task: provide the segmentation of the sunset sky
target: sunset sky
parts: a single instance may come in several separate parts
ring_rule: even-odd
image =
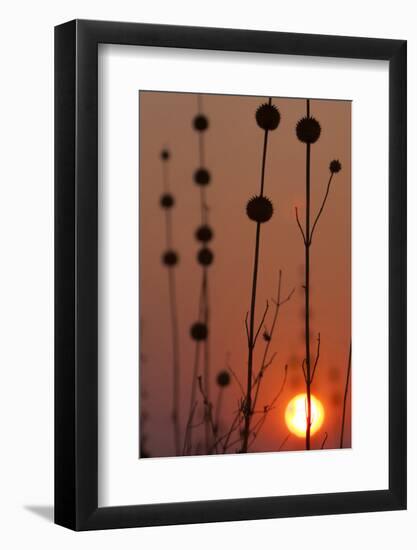
[[[181,93],[140,92],[140,152],[140,291],[141,351],[140,380],[142,397],[140,406],[147,419],[142,425],[148,452],[153,456],[173,456],[174,445],[171,415],[172,351],[167,269],[160,261],[165,248],[164,212],[158,203],[163,189],[161,149],[170,150],[169,170],[170,186],[176,202],[172,212],[173,243],[181,259],[175,270],[178,305],[181,382],[181,419],[184,429],[189,409],[190,389],[195,343],[190,337],[190,326],[196,321],[202,270],[195,259],[199,246],[193,235],[200,222],[200,192],[193,180],[193,173],[198,167],[198,135],[191,124],[198,111],[198,95]],[[256,225],[246,217],[246,204],[259,190],[264,133],[256,124],[255,111],[268,97],[201,95],[202,110],[209,120],[209,129],[204,133],[206,166],[213,175],[206,196],[214,238],[211,244],[215,260],[209,271],[211,386],[211,398],[216,403],[218,390],[216,378],[218,372],[230,366],[245,387],[248,354],[244,320],[250,305],[255,234]],[[312,392],[323,404],[325,416],[322,426],[312,437],[312,448],[320,448],[327,431],[326,448],[339,447],[342,408],[351,331],[351,101],[312,100],[310,104],[311,114],[319,121],[322,129],[320,139],[312,146],[311,161],[312,219],[316,215],[327,186],[330,160],[339,159],[343,170],[333,178],[330,194],[315,234],[311,250],[311,347],[314,358],[318,331],[321,335],[321,352]],[[273,203],[274,215],[268,223],[262,225],[256,316],[259,323],[267,300],[276,297],[278,273],[282,269],[282,298],[295,288],[292,299],[281,308],[270,350],[276,355],[263,380],[258,407],[269,404],[281,386],[286,363],[289,374],[284,390],[250,451],[277,451],[289,433],[284,419],[286,405],[296,395],[305,391],[301,364],[304,357],[304,245],[295,219],[294,206],[298,207],[300,219],[305,220],[305,146],[296,139],[295,130],[298,120],[306,115],[306,99],[272,98],[281,115],[280,127],[269,133],[265,178],[265,194]],[[223,390],[220,432],[229,426],[240,395],[239,384],[232,378],[231,384]],[[281,449],[285,451],[304,449],[304,440],[292,434]],[[350,386],[344,436],[345,447],[350,446]],[[255,369],[259,366],[264,345],[261,338],[255,352]],[[265,325],[270,326],[273,311],[272,304]],[[196,430],[195,440],[202,436],[202,428]]]

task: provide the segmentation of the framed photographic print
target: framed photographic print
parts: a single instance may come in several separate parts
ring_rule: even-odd
[[[406,41],[77,20],[58,26],[55,32],[56,281],[55,444],[55,522],[75,530],[83,530],[405,509],[406,505]]]

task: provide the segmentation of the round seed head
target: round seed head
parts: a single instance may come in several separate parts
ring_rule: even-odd
[[[209,123],[207,117],[204,115],[200,114],[195,117],[193,122],[194,128],[195,130],[200,131],[205,131],[208,127]]]
[[[214,257],[214,256],[212,252],[209,248],[205,247],[198,252],[197,257],[199,264],[204,266],[208,266],[212,264]]]
[[[167,161],[170,157],[170,153],[169,150],[165,149],[164,148],[161,152],[161,158],[163,161]]]
[[[166,193],[162,195],[160,199],[160,204],[162,208],[164,208],[168,209],[172,207],[173,207],[175,201],[173,195],[169,193]]]
[[[196,341],[201,341],[206,340],[208,334],[208,330],[206,324],[201,322],[196,322],[191,326],[190,333],[192,339]]]
[[[203,168],[199,168],[195,173],[194,176],[194,180],[197,185],[208,185],[210,181],[211,177],[210,174],[207,169]]]
[[[224,370],[218,373],[216,381],[217,381],[218,386],[223,387],[225,387],[229,385],[230,383],[230,375],[228,371]]]
[[[329,168],[331,173],[337,173],[341,170],[342,166],[339,160],[332,160],[330,163]]]
[[[176,252],[172,250],[169,250],[164,253],[162,257],[162,261],[167,267],[171,267],[175,266],[178,262],[179,260],[178,256]]]
[[[275,130],[278,126],[280,122],[280,114],[276,106],[271,104],[265,103],[260,106],[257,110],[255,116],[258,126],[264,130]]]
[[[213,233],[211,229],[208,225],[201,225],[196,231],[195,236],[198,241],[205,243],[210,241],[213,237]]]
[[[246,208],[247,216],[253,221],[260,223],[264,223],[270,220],[273,214],[273,206],[271,201],[267,197],[261,196],[256,196],[248,201]]]
[[[266,329],[263,333],[263,337],[264,341],[269,342],[271,341],[271,335]]]
[[[312,117],[304,117],[297,123],[296,130],[296,134],[298,139],[302,142],[311,144],[316,142],[319,138],[321,133],[321,127],[318,121]]]

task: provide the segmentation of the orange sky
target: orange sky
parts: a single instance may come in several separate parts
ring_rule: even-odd
[[[170,416],[172,358],[167,273],[160,259],[165,247],[164,211],[158,205],[163,186],[160,152],[165,146],[172,152],[169,167],[171,188],[177,203],[172,211],[174,243],[181,260],[175,271],[177,287],[180,336],[182,423],[186,423],[195,343],[189,337],[190,326],[196,320],[201,273],[195,257],[199,247],[193,235],[200,222],[199,190],[193,182],[193,174],[198,165],[198,135],[191,125],[198,106],[196,94],[140,92],[140,314],[142,322],[141,350],[147,360],[140,367],[140,382],[146,394],[141,406],[148,418],[144,427],[148,449],[152,456],[170,456],[174,448]],[[250,305],[255,224],[246,217],[246,201],[259,192],[263,139],[263,131],[255,124],[255,110],[269,98],[216,95],[202,95],[202,106],[211,126],[204,134],[206,164],[213,177],[207,191],[211,222],[215,235],[211,245],[215,258],[209,274],[211,321],[211,344],[212,396],[216,398],[215,376],[228,362],[244,385],[247,366],[247,350],[244,320]],[[321,137],[312,147],[312,218],[317,212],[327,185],[330,160],[339,159],[344,169],[334,177],[327,204],[316,231],[311,251],[311,305],[312,349],[315,353],[317,333],[321,332],[321,353],[312,391],[324,404],[326,415],[323,426],[312,439],[312,448],[320,447],[327,430],[326,448],[338,447],[343,396],[351,331],[351,103],[347,101],[311,100],[311,113],[322,125]],[[306,114],[306,100],[275,97],[273,101],[282,115],[279,127],[269,135],[264,194],[274,203],[274,216],[262,229],[256,315],[258,323],[267,301],[276,295],[278,269],[282,269],[283,295],[295,288],[292,299],[282,307],[270,350],[277,356],[264,377],[258,406],[267,405],[279,389],[284,374],[284,365],[288,363],[288,377],[284,392],[269,416],[253,447],[253,451],[276,451],[288,433],[284,420],[284,408],[292,396],[305,390],[301,365],[304,354],[304,301],[303,278],[304,246],[294,217],[294,206],[299,206],[300,218],[304,219],[305,187],[305,146],[296,139],[295,130],[296,122]],[[225,427],[229,424],[240,394],[238,384],[234,381],[224,392],[222,419]],[[304,441],[291,435],[283,450],[303,449]],[[344,441],[350,446],[350,391]],[[255,364],[259,365],[263,344],[261,340],[255,355]]]

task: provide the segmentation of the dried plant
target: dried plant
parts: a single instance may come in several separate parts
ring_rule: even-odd
[[[247,369],[242,382],[233,369],[228,356],[225,367],[217,372],[213,393],[211,386],[210,344],[211,326],[211,306],[209,298],[209,272],[214,260],[211,244],[214,234],[210,221],[210,213],[207,201],[207,192],[212,176],[205,159],[205,137],[210,123],[203,109],[202,96],[198,95],[197,115],[193,118],[193,127],[198,139],[198,165],[192,178],[199,192],[199,223],[193,234],[199,245],[196,256],[201,275],[199,290],[197,315],[189,330],[190,337],[194,344],[194,358],[190,388],[190,399],[184,433],[180,424],[180,357],[177,294],[175,280],[175,268],[180,261],[173,242],[172,214],[176,201],[170,190],[169,173],[170,152],[165,148],[161,153],[163,172],[163,193],[159,203],[165,214],[166,248],[161,261],[167,267],[172,341],[172,419],[176,456],[195,454],[219,454],[231,452],[248,453],[255,444],[270,412],[275,409],[287,383],[288,365],[281,365],[281,378],[275,394],[267,403],[262,403],[262,390],[265,377],[273,365],[277,363],[275,347],[280,308],[292,298],[295,288],[282,297],[282,271],[279,271],[275,296],[266,302],[262,312],[258,310],[258,283],[261,270],[260,256],[262,225],[270,221],[274,213],[272,201],[264,194],[267,168],[269,133],[280,126],[281,116],[271,97],[255,111],[256,124],[263,133],[259,192],[246,203],[246,216],[255,223],[255,232],[249,308],[245,320],[247,347]],[[320,138],[322,129],[320,123],[310,115],[310,100],[307,100],[307,113],[296,125],[296,136],[305,147],[305,220],[301,224],[297,206],[295,210],[295,217],[304,245],[304,333],[305,355],[301,365],[306,391],[306,420],[305,449],[311,449],[312,404],[312,386],[320,359],[321,337],[318,332],[316,350],[312,353],[311,332],[311,251],[312,243],[329,196],[334,176],[342,169],[339,160],[332,160],[329,165],[329,177],[322,201],[315,217],[311,217],[311,169],[312,147]],[[231,404],[227,394],[235,383],[239,393],[229,424],[223,418],[223,403]],[[340,448],[343,447],[346,410],[351,364],[350,349],[341,422]],[[146,438],[143,427],[146,421],[146,412],[141,409],[141,454],[147,457]],[[319,448],[324,449],[329,435],[326,431]],[[278,447],[281,451],[290,437],[289,432]]]
[[[246,322],[247,330],[247,340],[248,352],[247,375],[246,393],[243,405],[244,423],[241,452],[245,454],[248,450],[248,446],[252,413],[253,360],[255,346],[258,336],[263,324],[263,319],[261,322],[258,329],[255,328],[255,322],[260,243],[261,235],[261,225],[269,221],[273,214],[273,207],[272,203],[264,194],[265,173],[267,153],[268,138],[269,132],[275,130],[278,126],[280,122],[280,114],[276,106],[272,104],[272,98],[270,97],[268,103],[263,104],[257,109],[255,117],[257,125],[264,132],[260,187],[259,195],[252,197],[247,204],[246,211],[248,218],[256,224],[254,255],[251,297],[249,316],[249,326]],[[267,308],[264,315],[265,318]]]
[[[337,160],[333,160],[329,166],[330,175],[324,197],[321,205],[312,225],[311,224],[311,146],[317,142],[320,137],[321,131],[321,127],[318,121],[314,117],[310,116],[310,100],[307,100],[307,110],[306,117],[302,118],[297,124],[296,129],[296,135],[299,141],[306,145],[306,195],[305,226],[303,228],[299,219],[297,206],[295,209],[296,220],[303,239],[305,251],[304,278],[305,306],[305,357],[302,364],[302,369],[306,387],[306,435],[305,440],[306,450],[310,450],[311,446],[311,431],[312,419],[311,396],[311,388],[318,363],[320,352],[320,333],[318,334],[316,358],[313,365],[311,359],[310,316],[310,270],[311,264],[310,252],[313,236],[318,222],[321,216],[327,200],[334,174],[338,173],[341,169],[341,163]]]
[[[180,358],[177,303],[177,295],[174,269],[177,265],[179,261],[179,257],[173,246],[172,210],[175,204],[175,199],[173,195],[170,191],[169,168],[170,152],[165,148],[161,153],[161,158],[163,174],[163,193],[160,199],[160,205],[165,214],[165,227],[166,249],[162,257],[162,262],[167,267],[169,294],[172,343],[172,408],[171,417],[173,425],[175,452],[178,457],[181,452],[180,407]]]
[[[191,435],[192,430],[191,415],[196,403],[196,394],[197,384],[201,385],[201,392],[204,396],[205,403],[203,408],[205,435],[205,444],[206,452],[210,453],[212,434],[212,419],[209,414],[207,405],[210,401],[211,394],[210,387],[210,312],[209,289],[209,269],[214,260],[214,254],[209,245],[213,238],[213,231],[209,222],[209,210],[206,199],[206,189],[211,181],[211,172],[206,168],[205,155],[205,134],[209,127],[209,121],[203,110],[202,97],[200,93],[197,97],[198,102],[197,106],[198,112],[193,121],[193,127],[198,136],[198,167],[194,174],[194,182],[198,186],[200,195],[200,225],[195,231],[194,235],[201,248],[197,251],[197,261],[201,268],[201,280],[198,313],[198,320],[191,326],[190,335],[195,342],[195,350],[194,365],[191,384],[191,391],[189,412],[186,430],[186,452],[190,451],[192,446]],[[203,352],[203,377],[199,383],[200,352],[201,347]]]
[[[215,436],[211,451],[221,454],[228,452],[239,443],[241,447],[234,449],[238,452],[242,452],[243,430],[245,419],[245,408],[246,392],[236,373],[230,365],[228,356],[225,369],[219,372],[217,378],[218,392],[213,433]],[[251,391],[255,395],[252,401],[251,416],[257,416],[256,422],[251,426],[248,439],[248,450],[256,439],[265,422],[269,412],[275,409],[278,399],[282,394],[286,384],[288,367],[284,366],[283,378],[279,390],[270,403],[265,404],[259,410],[255,407],[259,399],[261,385],[267,370],[272,366],[276,356],[276,352],[270,353],[270,347],[277,329],[280,308],[289,301],[294,293],[295,288],[283,299],[281,299],[281,288],[282,274],[279,270],[277,293],[276,297],[271,299],[275,309],[270,328],[266,326],[266,319],[267,307],[262,318],[262,325],[264,329],[263,339],[265,346],[258,372],[253,378]],[[220,410],[224,389],[230,385],[233,379],[239,388],[240,396],[231,424],[223,434],[219,435],[219,426]],[[213,406],[207,400],[206,404],[213,410]]]

